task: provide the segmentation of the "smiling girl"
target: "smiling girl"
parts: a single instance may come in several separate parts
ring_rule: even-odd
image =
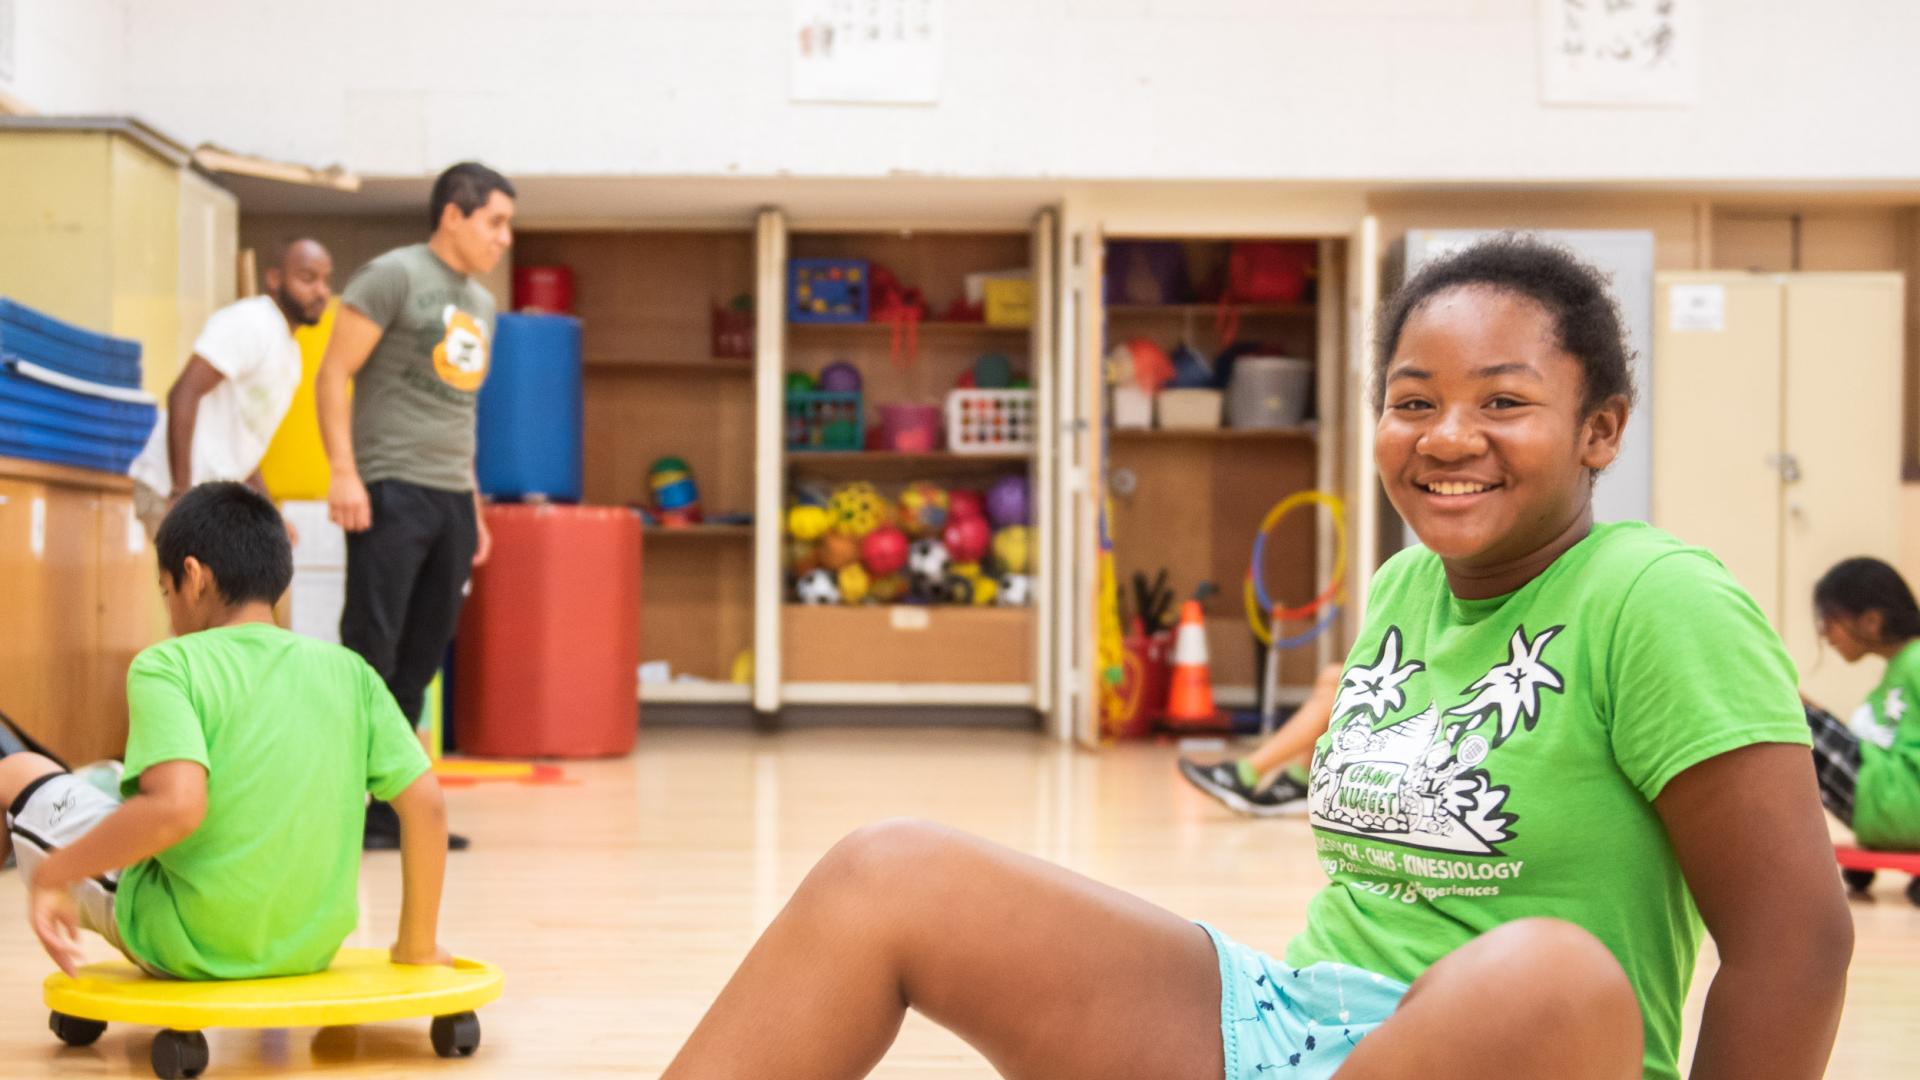
[[[1383,312],[1375,374],[1379,479],[1423,543],[1382,567],[1312,765],[1309,804],[1328,886],[1310,904],[1306,928],[1277,960],[1136,898],[1044,862],[932,824],[889,822],[857,831],[825,855],[755,946],[666,1073],[670,1080],[714,1077],[853,1078],[873,1069],[911,1007],[958,1033],[1007,1078],[1455,1078],[1677,1078],[1681,1010],[1704,931],[1720,953],[1691,1075],[1697,1080],[1819,1077],[1839,1019],[1853,928],[1832,868],[1792,666],[1756,607],[1711,556],[1646,526],[1593,524],[1592,479],[1614,460],[1632,403],[1626,347],[1602,278],[1560,250],[1509,238],[1472,247],[1417,274]]]

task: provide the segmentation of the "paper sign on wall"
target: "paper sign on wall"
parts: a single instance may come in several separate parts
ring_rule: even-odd
[[[1685,284],[1671,286],[1669,291],[1670,329],[1675,332],[1722,332],[1725,328],[1725,314],[1726,296],[1724,287],[1716,284]]]
[[[900,104],[933,104],[938,101],[945,39],[945,0],[793,0],[792,37],[789,44],[792,68],[790,97],[795,101]]]
[[[1649,106],[1687,106],[1697,102],[1701,0],[1538,0],[1538,38],[1542,101],[1552,105]]]

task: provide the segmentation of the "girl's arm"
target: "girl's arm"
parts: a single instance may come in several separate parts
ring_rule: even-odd
[[[1721,958],[1708,995],[1690,1078],[1696,1080],[1814,1080],[1823,1075],[1840,1020],[1853,941],[1853,923],[1839,882],[1807,748],[1790,744],[1755,744],[1711,758],[1675,777],[1654,800],[1688,884]]]

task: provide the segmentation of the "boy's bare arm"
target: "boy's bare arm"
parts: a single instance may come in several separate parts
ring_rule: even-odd
[[[181,760],[155,764],[140,774],[139,792],[97,826],[70,845],[51,852],[35,871],[35,887],[63,888],[83,880],[123,868],[157,854],[186,838],[199,826],[206,812],[207,772],[199,763]]]
[[[437,942],[437,927],[444,876],[448,840],[444,798],[434,775],[428,770],[390,802],[400,819],[403,886],[402,907],[397,940],[390,953],[394,962],[406,964],[447,964],[453,959]]]
[[[82,957],[78,937],[78,921],[69,888],[80,881],[137,863],[174,845],[196,830],[206,814],[206,768],[192,761],[169,761],[152,766],[141,773],[139,793],[70,846],[55,849],[38,865],[29,884],[29,919],[49,956],[71,976]]]

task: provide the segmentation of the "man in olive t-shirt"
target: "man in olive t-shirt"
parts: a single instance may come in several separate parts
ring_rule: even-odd
[[[505,176],[471,161],[448,168],[435,182],[429,207],[433,231],[427,242],[390,251],[367,264],[349,281],[315,385],[320,427],[331,468],[330,517],[347,532],[347,581],[339,638],[380,674],[408,722],[419,723],[425,693],[453,636],[471,568],[485,561],[490,546],[474,477],[476,397],[487,374],[495,310],[493,299],[472,277],[492,271],[510,245],[515,191]],[[398,844],[397,824],[388,808],[376,803],[368,812],[366,846],[380,849]]]

